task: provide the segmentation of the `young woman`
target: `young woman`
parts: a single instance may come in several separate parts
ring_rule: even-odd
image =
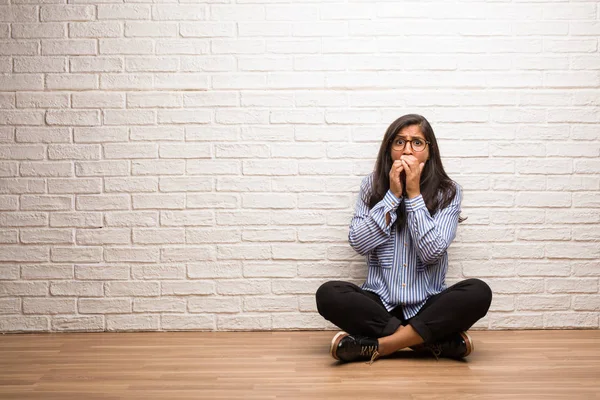
[[[473,341],[466,331],[478,320],[485,316],[491,303],[492,293],[487,284],[477,279],[469,279],[446,288],[445,281],[448,264],[447,249],[454,238],[460,218],[462,194],[460,186],[450,179],[443,168],[435,135],[428,121],[420,115],[411,114],[400,117],[390,125],[384,136],[373,173],[363,179],[354,215],[350,225],[349,244],[359,253],[367,257],[368,277],[361,287],[348,282],[331,281],[324,284],[317,290],[316,299],[318,310],[321,315],[345,331],[337,333],[332,341],[330,352],[335,359],[343,361],[371,360],[388,355],[407,347],[432,351],[436,357],[463,358],[473,350]]]

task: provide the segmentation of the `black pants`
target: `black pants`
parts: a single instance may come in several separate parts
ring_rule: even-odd
[[[326,319],[348,333],[376,338],[387,336],[395,332],[400,326],[410,324],[426,343],[436,342],[451,334],[467,330],[477,321],[486,315],[491,303],[492,293],[488,285],[479,279],[469,279],[460,282],[429,298],[425,304],[415,316],[407,320],[403,316],[402,307],[399,306],[388,312],[377,294],[364,290],[352,283],[340,281],[332,281],[324,283],[316,292],[316,300],[319,313]]]

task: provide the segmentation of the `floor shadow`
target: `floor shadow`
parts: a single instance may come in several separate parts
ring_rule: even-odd
[[[437,361],[436,357],[432,353],[425,351],[402,350],[381,358],[382,359],[394,359],[417,360],[430,360]],[[348,364],[348,363],[340,361],[334,361],[331,366],[340,366]],[[451,360],[459,363],[467,363],[467,359],[460,359],[458,360]],[[367,360],[362,362],[368,362]],[[442,358],[445,360],[447,358]]]

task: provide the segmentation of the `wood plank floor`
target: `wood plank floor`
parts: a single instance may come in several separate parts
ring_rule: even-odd
[[[391,358],[381,359],[370,366],[365,363],[339,364],[328,355],[329,342],[334,332],[231,332],[85,333],[0,335],[0,399],[11,399],[323,399],[600,399],[600,331],[476,331],[470,332],[475,342],[475,351],[464,361],[425,357],[411,351],[404,351]]]

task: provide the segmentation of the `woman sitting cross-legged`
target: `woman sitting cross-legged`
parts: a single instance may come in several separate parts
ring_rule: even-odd
[[[333,337],[330,352],[335,359],[343,361],[371,360],[391,354],[403,348],[432,351],[438,357],[463,358],[473,351],[473,341],[466,331],[477,321],[486,315],[492,299],[492,292],[486,283],[477,279],[467,279],[449,287],[444,283],[449,261],[447,250],[455,236],[460,217],[462,196],[460,186],[450,179],[443,168],[435,135],[428,121],[420,115],[410,114],[399,118],[389,126],[381,144],[374,172],[362,180],[354,216],[350,224],[349,243],[359,254],[366,255],[368,266],[367,280],[360,287],[352,283],[340,281],[331,281],[324,284],[315,292],[318,312],[326,319],[344,330]]]

